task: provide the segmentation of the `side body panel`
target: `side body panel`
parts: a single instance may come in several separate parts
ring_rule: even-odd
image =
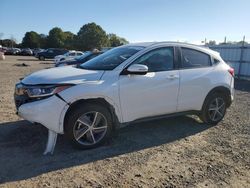
[[[214,88],[220,86],[226,87],[227,88],[231,91],[233,86],[232,85],[232,77],[228,72],[229,66],[222,62],[217,65],[216,65],[209,67],[200,68],[192,69],[186,69],[180,70],[180,90],[178,100],[178,105],[177,110],[178,112],[182,111],[191,110],[201,110],[204,101],[208,93]]]
[[[177,101],[179,86],[179,70],[171,70],[173,71],[151,72],[144,75],[121,75],[119,79],[120,99],[121,109],[125,122],[132,121],[141,118],[152,116],[163,115],[163,114],[172,113],[176,112],[177,105]]]

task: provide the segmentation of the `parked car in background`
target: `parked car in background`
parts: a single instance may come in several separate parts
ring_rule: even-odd
[[[36,48],[32,49],[34,57],[35,55],[36,57],[37,53],[44,51],[44,49],[39,48]]]
[[[104,52],[99,51],[95,51],[91,52],[92,51],[88,51],[86,52],[82,55],[73,59],[66,60],[58,62],[55,65],[55,67],[58,67],[72,65],[77,65],[77,66],[84,63],[93,58],[103,53]]]
[[[9,48],[5,51],[5,55],[17,55],[22,51],[18,48]]]
[[[52,48],[50,48],[46,50],[41,52],[37,53],[36,57],[40,60],[50,59],[54,59],[56,57],[54,56],[65,54],[67,51],[68,53],[68,50],[62,49]]]
[[[62,55],[55,56],[54,61],[56,63],[60,62],[60,61],[72,59],[76,58],[84,54],[84,53],[80,51],[76,51],[72,50],[74,51],[70,51]]]
[[[143,43],[126,45],[112,49],[96,57],[77,67],[71,66],[42,70],[27,76],[16,85],[15,100],[18,115],[29,121],[41,123],[49,129],[50,142],[45,153],[53,151],[57,134],[65,134],[71,143],[81,149],[94,148],[104,143],[112,134],[114,129],[128,124],[146,120],[188,114],[197,114],[205,124],[216,124],[222,120],[234,98],[234,70],[226,64],[217,52],[197,46],[182,43],[160,42],[156,43]]]
[[[25,49],[21,49],[21,51],[17,54],[20,55],[29,56],[33,55],[33,53],[31,49],[29,48],[23,48]]]
[[[6,53],[6,52],[8,48],[4,47],[1,46],[0,48],[0,52]]]

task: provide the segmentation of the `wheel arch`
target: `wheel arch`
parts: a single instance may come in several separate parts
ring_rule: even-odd
[[[229,107],[230,106],[232,102],[231,98],[231,94],[230,89],[224,86],[218,86],[210,90],[206,96],[204,101],[203,104],[202,109],[208,97],[215,93],[219,93],[224,95],[226,98],[227,107]]]
[[[100,97],[101,98],[97,98],[81,99],[77,100],[72,103],[71,103],[64,116],[63,125],[63,130],[65,127],[65,121],[69,116],[70,114],[74,109],[84,105],[85,104],[96,104],[101,105],[107,108],[111,115],[113,123],[114,123],[115,128],[118,128],[120,124],[119,119],[116,112],[115,107],[111,104],[105,99]]]

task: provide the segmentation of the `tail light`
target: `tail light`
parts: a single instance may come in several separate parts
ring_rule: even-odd
[[[235,69],[231,68],[227,71],[234,77],[234,70]]]

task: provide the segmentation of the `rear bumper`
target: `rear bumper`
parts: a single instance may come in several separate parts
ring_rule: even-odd
[[[52,130],[57,133],[63,133],[63,125],[64,113],[68,107],[68,104],[67,104],[56,96],[51,96],[51,97],[41,100],[33,102],[26,103],[21,105],[17,110],[17,114],[24,119],[32,122],[36,122],[41,124],[48,128],[48,129]]]

